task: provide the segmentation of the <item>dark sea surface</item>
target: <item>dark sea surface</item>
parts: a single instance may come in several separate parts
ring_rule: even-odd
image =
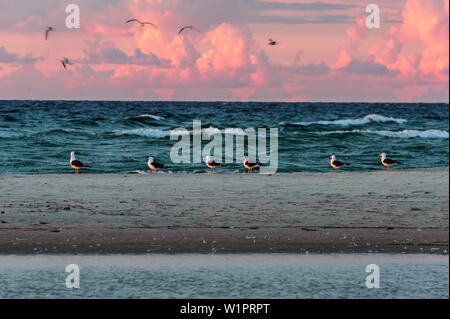
[[[0,298],[189,298],[355,298],[449,298],[449,264],[448,255],[354,254],[184,254],[169,255],[149,254],[145,255],[44,255],[27,256],[0,255]],[[75,264],[79,266],[79,288],[66,288],[66,279],[70,274],[65,271],[68,264]],[[376,264],[379,270],[379,288],[367,289],[366,280],[371,271],[366,272],[366,266]]]
[[[91,173],[118,173],[148,170],[145,159],[149,155],[172,168],[167,173],[186,172],[190,173],[209,171],[203,163],[172,164],[168,153],[176,142],[170,139],[170,130],[183,127],[192,132],[192,120],[202,120],[202,128],[214,127],[224,132],[224,128],[278,128],[278,172],[324,172],[332,170],[329,164],[329,155],[334,154],[338,159],[353,164],[345,169],[351,171],[365,171],[381,169],[379,154],[384,151],[391,158],[403,163],[394,169],[437,167],[447,167],[449,160],[449,104],[325,103],[276,103],[200,102],[142,102],[98,101],[0,101],[0,174],[72,173],[73,169],[69,165],[70,152],[75,151],[78,159],[92,166]],[[246,171],[238,157],[235,164],[220,168],[220,172],[230,173]],[[204,147],[209,141],[203,141]]]

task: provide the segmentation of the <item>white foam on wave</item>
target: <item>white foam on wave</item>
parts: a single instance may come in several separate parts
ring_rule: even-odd
[[[163,117],[155,115],[149,114],[142,114],[137,117],[141,117],[143,118],[147,117],[160,121],[164,119]]]
[[[417,137],[422,138],[449,138],[449,132],[433,129],[423,131],[417,130],[388,131],[386,130],[377,131],[367,130],[359,130],[343,131],[345,130],[326,132],[318,132],[316,133],[322,135],[335,134],[358,133],[375,134],[388,137],[403,138],[413,138]]]
[[[246,135],[243,129],[241,128],[226,128],[226,129],[222,131],[225,134],[242,135]]]
[[[204,128],[200,131],[203,133],[210,134],[210,135],[215,134],[220,134],[222,133],[220,129],[212,127],[208,128]]]
[[[146,137],[161,138],[165,137],[170,136],[171,132],[158,129],[150,128],[141,128],[137,129],[133,129],[118,131],[113,131],[115,134],[120,135],[136,135]]]
[[[415,137],[428,138],[449,138],[449,132],[445,131],[431,129],[429,130],[422,131],[416,130],[406,130],[394,132],[390,131],[377,131],[373,132],[373,133],[384,136],[392,137],[411,138]]]
[[[168,137],[172,134],[177,135],[189,135],[194,133],[197,134],[203,134],[207,135],[222,134],[238,135],[245,136],[246,134],[244,130],[240,128],[227,128],[222,130],[215,128],[206,128],[199,130],[186,130],[182,129],[162,130],[154,128],[137,128],[139,129],[119,130],[114,130],[113,133],[117,135],[135,135],[147,137],[160,138]],[[257,133],[257,131],[254,132]]]
[[[347,119],[328,121],[320,120],[322,121],[304,122],[295,122],[290,124],[304,126],[320,124],[318,125],[336,125],[343,126],[360,125],[364,125],[373,122],[379,122],[383,123],[388,122],[395,122],[400,124],[408,122],[404,119],[398,119],[391,117],[386,117],[381,115],[373,114],[369,114],[359,119]],[[286,122],[281,122],[280,125],[286,125]]]
[[[211,127],[213,128],[204,128],[200,130],[189,131],[191,134],[194,133],[198,134],[203,133],[208,134],[206,135],[223,134],[242,135],[242,136],[246,135],[243,129],[241,128],[231,128],[221,129],[223,130],[216,128]]]

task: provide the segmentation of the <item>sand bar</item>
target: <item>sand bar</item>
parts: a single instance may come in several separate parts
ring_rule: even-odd
[[[364,172],[292,173],[270,175],[250,174],[114,174],[0,175],[0,253],[135,253],[158,252],[411,252],[448,253],[449,172],[447,168]]]

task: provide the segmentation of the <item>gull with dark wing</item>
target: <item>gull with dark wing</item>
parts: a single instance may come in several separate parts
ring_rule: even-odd
[[[277,42],[273,40],[270,38],[268,40],[268,45],[275,46],[273,45],[277,45]]]
[[[147,164],[150,169],[152,169],[153,173],[156,173],[158,169],[165,168],[170,168],[163,164],[159,163],[155,161],[154,161],[153,157],[149,157],[151,156],[147,157]]]
[[[211,159],[209,155],[206,155],[204,158],[205,164],[210,168],[212,173],[214,173],[214,169],[217,167],[223,166],[219,163],[218,163]]]
[[[51,31],[55,31],[55,29],[51,26],[47,26],[45,33],[45,40],[49,39],[48,38],[48,36]]]
[[[62,61],[61,59],[61,62],[65,70],[66,69],[67,71],[67,65],[72,65],[72,63],[69,59],[65,57],[65,59],[64,57]]]
[[[183,31],[188,30],[194,30],[198,32],[201,32],[198,29],[192,26],[186,26],[182,27],[179,31],[178,34],[181,34]]]
[[[378,156],[381,157],[381,163],[389,170],[391,166],[398,165],[402,164],[401,163],[397,161],[386,158],[386,154],[384,153],[382,153]]]
[[[137,19],[131,19],[127,21],[126,20],[125,24],[132,22],[136,22],[140,24],[140,27],[144,27],[146,24],[151,26],[156,30],[158,30],[158,27],[152,23],[150,22],[143,22]]]
[[[75,169],[75,173],[78,174],[78,170],[82,168],[89,168],[90,166],[80,161],[76,160],[75,153],[71,151],[70,166]]]
[[[334,169],[335,167],[336,171],[340,168],[344,166],[348,166],[352,164],[348,163],[346,163],[338,161],[334,158],[336,158],[335,155],[332,155],[328,158],[332,159],[330,160],[330,164]]]
[[[244,167],[248,169],[248,173],[251,173],[253,169],[264,165],[258,162],[249,162],[247,158],[247,157],[244,156],[243,159],[243,163]]]

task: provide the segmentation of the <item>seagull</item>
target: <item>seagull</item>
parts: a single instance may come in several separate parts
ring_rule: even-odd
[[[90,167],[89,165],[85,164],[80,161],[76,160],[74,152],[71,152],[70,165],[71,167],[75,169],[75,173],[78,174],[78,170],[81,168],[86,167]]]
[[[214,169],[217,167],[223,166],[219,163],[217,163],[213,160],[211,160],[209,155],[206,155],[204,158],[204,160],[206,164],[211,170],[212,173],[214,173]]]
[[[332,159],[330,160],[330,164],[334,169],[335,167],[336,171],[341,167],[344,166],[348,166],[352,164],[348,163],[345,163],[338,161],[335,160],[335,155],[332,155],[328,158]]]
[[[67,58],[63,58],[65,59],[61,60],[61,62],[64,68],[64,69],[68,70],[67,69],[66,65],[72,65],[72,62]]]
[[[54,31],[56,30],[51,26],[47,26],[47,28],[45,32],[45,40],[49,39],[48,38],[48,36],[49,32]]]
[[[151,156],[147,157],[147,164],[150,169],[152,169],[152,170],[155,174],[157,170],[161,168],[170,168],[160,163],[154,161],[153,157],[149,157]]]
[[[273,40],[270,38],[269,37],[268,42],[269,40],[268,45],[270,45],[272,46],[277,45],[277,42]]]
[[[198,32],[200,32],[198,29],[192,26],[183,26],[185,27],[181,28],[179,32],[177,33],[180,34],[185,30],[194,30]]]
[[[243,159],[243,163],[244,167],[248,169],[248,173],[251,173],[253,168],[256,168],[262,166],[264,165],[258,162],[249,162],[247,158],[247,157],[244,156]]]
[[[386,154],[384,153],[382,153],[378,156],[381,157],[381,163],[389,170],[391,166],[395,165],[399,165],[402,163],[386,158]]]
[[[150,22],[141,22],[140,20],[136,19],[131,19],[127,21],[126,20],[125,24],[131,22],[136,22],[140,24],[140,27],[144,27],[146,24],[150,25],[156,30],[158,30],[158,27],[152,23]]]

